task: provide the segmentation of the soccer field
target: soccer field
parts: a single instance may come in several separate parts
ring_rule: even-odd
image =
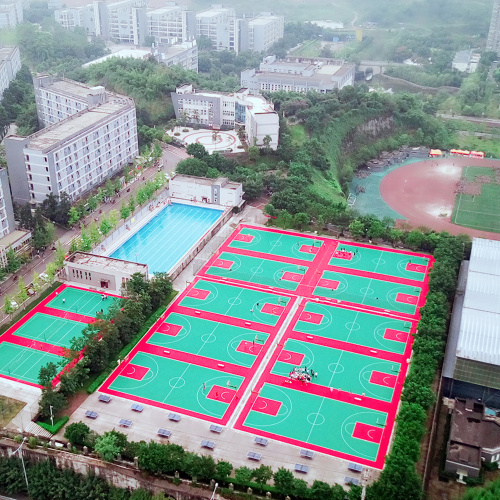
[[[466,167],[463,172],[463,179],[472,182],[479,176],[487,177],[491,178],[492,183],[482,183],[481,188],[481,194],[477,196],[473,196],[460,193],[456,195],[455,203],[451,221],[455,224],[462,226],[485,231],[500,232],[500,184],[495,183],[495,172],[493,169],[484,167]]]

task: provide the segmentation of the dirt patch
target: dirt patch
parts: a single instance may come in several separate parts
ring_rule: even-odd
[[[436,231],[446,231],[453,235],[466,233],[471,236],[500,240],[500,234],[471,229],[453,224],[450,219],[453,211],[457,186],[462,176],[462,169],[467,166],[499,168],[500,164],[496,161],[465,158],[445,158],[440,160],[432,160],[409,164],[396,169],[385,176],[380,185],[380,193],[385,202],[394,210],[408,219],[407,223],[413,227],[425,226]]]

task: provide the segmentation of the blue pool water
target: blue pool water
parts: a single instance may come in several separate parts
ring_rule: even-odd
[[[150,273],[168,272],[220,217],[224,211],[213,209],[173,203],[165,208],[116,250],[112,253],[110,257],[148,264]]]

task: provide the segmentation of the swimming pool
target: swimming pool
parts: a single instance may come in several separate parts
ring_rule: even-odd
[[[150,273],[169,272],[174,266],[185,254],[206,232],[222,215],[224,211],[208,208],[174,203],[167,206],[138,231],[134,234],[109,256],[114,258],[143,263],[148,265]]]

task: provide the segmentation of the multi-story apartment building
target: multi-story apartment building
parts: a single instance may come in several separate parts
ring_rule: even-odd
[[[196,36],[196,22],[195,13],[173,3],[168,3],[165,7],[148,11],[147,13],[148,35],[153,36],[157,44],[172,43],[172,39],[177,43],[194,40]]]
[[[3,92],[9,87],[10,83],[16,76],[21,67],[21,62],[19,48],[17,47],[5,47],[0,49],[0,99],[3,95]]]
[[[128,43],[136,45],[143,45],[147,34],[147,20],[146,16],[147,0],[124,0],[117,2],[107,3],[103,0],[94,0],[94,12],[95,32],[97,36],[120,43]]]
[[[294,56],[290,56],[283,60],[279,60],[274,56],[264,57],[259,69],[248,69],[241,72],[241,86],[249,89],[251,93],[256,94],[262,91],[272,92],[281,90],[299,92],[306,92],[313,90],[323,93],[327,93],[354,83],[355,71],[355,64],[347,64],[342,60],[322,58],[306,58]]]
[[[138,154],[136,115],[134,101],[130,98],[102,92],[97,96],[105,98],[102,103],[95,104],[52,124],[28,137],[8,136],[4,141],[13,197],[16,202],[23,203],[29,202],[37,204],[41,203],[50,192],[59,195],[64,190],[73,201],[118,171]],[[76,97],[71,105],[80,103]],[[54,91],[54,98],[60,96]]]
[[[237,24],[235,10],[232,8],[226,8],[221,5],[212,5],[212,8],[198,13],[196,15],[197,37],[204,36],[208,37],[212,42],[214,48],[219,51],[223,50],[227,50],[239,52],[238,43],[238,37],[236,31]]]
[[[12,28],[19,24],[23,22],[23,4],[22,0],[18,0],[12,1],[6,0],[0,3],[0,29],[5,28]]]
[[[249,50],[255,52],[267,51],[274,43],[283,38],[284,32],[284,16],[278,16],[271,13],[261,13],[261,15],[251,19],[238,19],[239,52]]]
[[[92,4],[84,6],[57,10],[54,12],[56,22],[57,22],[65,29],[72,31],[77,27],[82,27],[89,36],[92,36],[96,34],[95,21],[94,6]]]
[[[497,55],[500,54],[500,0],[494,0],[490,25],[486,46],[486,50],[495,52]]]
[[[62,78],[55,79],[53,76],[41,74],[34,77],[35,97],[39,122],[42,128],[65,119],[85,109],[101,104],[110,100],[122,101],[128,98],[108,92],[102,86],[94,87],[90,87],[86,85],[75,81]]]
[[[197,124],[204,127],[216,129],[220,128],[233,129],[237,127],[244,127],[249,145],[264,146],[264,139],[268,134],[271,138],[270,147],[275,150],[278,146],[279,128],[279,118],[272,103],[268,102],[261,96],[250,95],[247,89],[241,89],[235,93],[199,92],[193,89],[193,85],[183,85],[171,94],[175,112],[178,119],[185,118],[188,123]]]

